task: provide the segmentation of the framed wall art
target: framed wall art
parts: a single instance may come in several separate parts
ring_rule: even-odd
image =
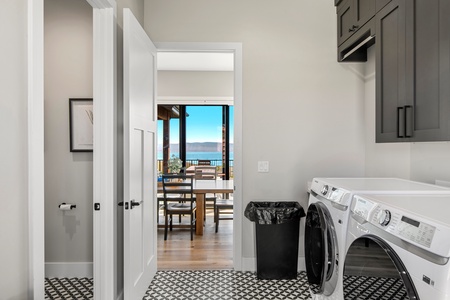
[[[70,152],[93,152],[93,98],[69,98],[69,108],[70,130]]]

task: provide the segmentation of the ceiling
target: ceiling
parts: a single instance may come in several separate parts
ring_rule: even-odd
[[[219,53],[197,52],[158,52],[157,59],[157,69],[164,71],[234,71],[234,53]]]

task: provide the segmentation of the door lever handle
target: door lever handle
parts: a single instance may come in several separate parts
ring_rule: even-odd
[[[134,200],[134,199],[130,201],[131,208],[132,210],[134,206],[140,206],[140,205],[142,201],[138,201],[140,202]]]

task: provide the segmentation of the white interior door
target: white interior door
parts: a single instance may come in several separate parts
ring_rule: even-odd
[[[124,162],[124,300],[142,299],[146,290],[157,270],[157,261],[156,202],[156,143],[157,116],[156,107],[156,48],[129,9],[124,9],[123,15],[124,23]]]

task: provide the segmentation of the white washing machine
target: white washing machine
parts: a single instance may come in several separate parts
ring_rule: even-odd
[[[350,215],[350,207],[354,194],[413,194],[434,194],[450,194],[450,189],[444,187],[396,178],[314,178],[311,184],[309,202],[305,224],[305,263],[308,282],[310,286],[311,297],[315,300],[325,299],[330,300],[334,299],[339,300],[344,299],[343,282],[343,259],[347,251],[346,244],[348,222]]]
[[[344,299],[403,299],[446,300],[450,299],[450,219],[449,215],[450,207],[450,195],[356,195],[352,204],[348,229],[347,246],[348,250],[344,266]]]

